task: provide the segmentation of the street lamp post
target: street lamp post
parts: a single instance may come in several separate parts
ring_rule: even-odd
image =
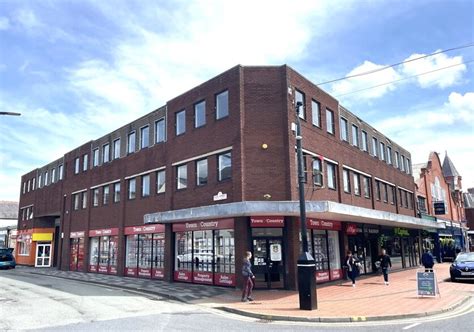
[[[317,309],[317,300],[315,274],[315,262],[308,249],[308,245],[306,221],[306,214],[304,192],[304,182],[303,161],[302,146],[301,125],[299,115],[299,110],[302,106],[302,102],[296,102],[296,136],[298,175],[299,201],[300,211],[300,227],[302,243],[302,251],[297,261],[298,273],[299,305],[301,310],[312,310]]]

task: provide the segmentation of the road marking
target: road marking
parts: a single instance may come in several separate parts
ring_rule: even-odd
[[[416,323],[409,325],[403,328],[403,330],[407,330],[416,326],[420,325],[422,323]]]

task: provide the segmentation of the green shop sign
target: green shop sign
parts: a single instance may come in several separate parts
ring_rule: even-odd
[[[409,231],[407,229],[401,228],[394,228],[394,235],[402,237],[408,237],[409,235]]]

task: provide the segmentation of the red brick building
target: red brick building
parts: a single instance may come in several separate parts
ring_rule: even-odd
[[[344,108],[332,97],[286,65],[271,67],[235,67],[169,101],[162,107],[98,139],[89,142],[67,153],[60,159],[22,176],[19,229],[24,234],[17,262],[27,264],[40,263],[36,247],[51,244],[51,262],[61,269],[76,270],[226,286],[238,286],[243,253],[248,249],[254,253],[253,263],[258,287],[294,289],[296,285],[296,261],[299,254],[299,214],[294,127],[296,100],[305,104],[299,111],[302,128],[306,183],[304,188],[307,208],[310,250],[316,261],[318,283],[342,278],[343,258],[347,249],[355,251],[363,261],[362,273],[371,273],[380,248],[387,248],[396,269],[418,265],[423,230],[444,227],[437,222],[416,218],[414,187],[410,153]],[[48,233],[53,239],[45,241]]]

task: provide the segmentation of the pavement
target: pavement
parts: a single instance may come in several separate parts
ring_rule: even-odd
[[[18,266],[19,272],[47,275],[112,287],[116,287],[160,296],[174,300],[226,311],[241,315],[268,320],[331,322],[345,322],[400,319],[435,315],[455,309],[465,304],[472,305],[474,298],[474,282],[470,281],[453,283],[449,281],[449,263],[435,264],[435,269],[440,293],[435,297],[418,297],[416,286],[416,268],[389,273],[390,285],[385,285],[381,275],[372,275],[359,278],[356,282],[356,287],[352,287],[350,281],[345,281],[317,286],[317,310],[308,311],[299,309],[299,292],[284,290],[255,290],[253,295],[255,302],[240,302],[241,291],[235,289],[183,283],[170,283],[163,281],[79,272],[61,271],[54,268],[37,268]]]

